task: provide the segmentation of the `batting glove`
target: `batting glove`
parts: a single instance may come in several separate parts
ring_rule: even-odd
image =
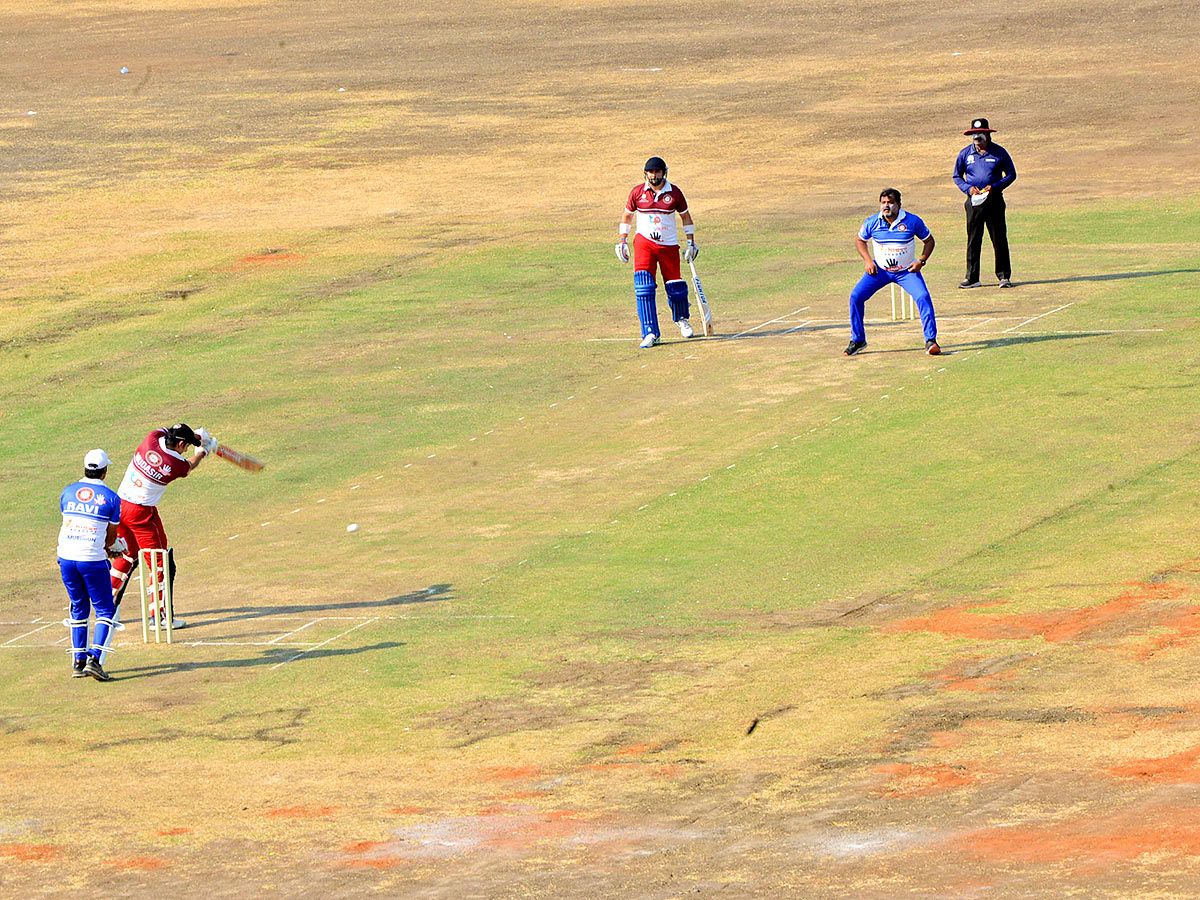
[[[219,445],[217,439],[210,435],[206,438],[202,439],[202,443],[201,445],[206,454],[210,454],[215,453]]]
[[[699,249],[695,242],[688,242],[683,254],[683,258],[685,262],[689,263],[695,260],[699,253]]]
[[[112,545],[107,548],[107,552],[110,557],[115,557],[124,554],[128,548],[127,543],[124,538],[119,537],[114,540]]]
[[[630,260],[630,255],[628,245],[626,240],[620,240],[615,247],[615,252],[618,259],[623,263],[628,263]]]

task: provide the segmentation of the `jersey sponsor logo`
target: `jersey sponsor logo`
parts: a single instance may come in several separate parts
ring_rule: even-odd
[[[95,496],[95,491],[89,487],[82,487],[77,489],[75,496],[78,501],[85,504],[90,503]]]
[[[654,231],[649,234],[650,239],[656,242],[661,242],[662,238],[661,232]]]

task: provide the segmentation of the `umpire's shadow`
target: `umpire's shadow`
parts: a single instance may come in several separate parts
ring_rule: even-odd
[[[377,609],[445,601],[456,598],[451,583],[438,583],[424,589],[378,600],[346,601],[325,604],[289,605],[254,607],[247,606],[216,609],[203,609],[186,615],[199,627],[271,616],[317,614],[336,611]]]
[[[283,663],[294,665],[306,663],[310,660],[355,655],[371,651],[395,649],[406,646],[405,642],[387,641],[359,647],[338,649],[323,649],[298,653],[294,647],[268,649],[260,657],[218,660],[191,660],[157,664],[126,669],[110,670],[113,682],[212,669],[257,667],[267,665],[272,666]]]

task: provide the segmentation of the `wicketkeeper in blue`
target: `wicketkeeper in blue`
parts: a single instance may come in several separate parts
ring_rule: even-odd
[[[89,451],[85,457],[83,478],[65,487],[60,497],[62,520],[58,541],[58,564],[70,601],[70,618],[66,623],[70,629],[73,659],[72,677],[90,676],[101,681],[112,680],[102,667],[117,621],[116,610],[110,578],[108,557],[124,550],[124,541],[116,536],[122,504],[118,495],[103,483],[110,461],[103,449]],[[90,647],[88,641],[88,621],[93,607],[95,611],[95,627]]]
[[[896,284],[913,297],[921,316],[927,354],[936,355],[942,352],[936,340],[937,326],[930,294],[921,272],[933,252],[935,240],[924,222],[917,216],[901,209],[901,194],[895,188],[884,188],[879,197],[880,212],[865,219],[857,235],[857,249],[865,264],[865,272],[850,294],[851,341],[843,354],[853,356],[867,346],[864,325],[865,301],[886,285]],[[915,248],[917,238],[924,243],[919,257]],[[874,253],[868,242],[874,242]]]

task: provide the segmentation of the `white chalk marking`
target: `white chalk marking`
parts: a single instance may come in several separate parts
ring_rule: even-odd
[[[272,670],[292,661],[298,659],[305,654],[313,651],[360,628],[377,621],[376,617],[364,622],[362,622],[339,634],[309,649],[304,650],[292,657],[271,667]]]

